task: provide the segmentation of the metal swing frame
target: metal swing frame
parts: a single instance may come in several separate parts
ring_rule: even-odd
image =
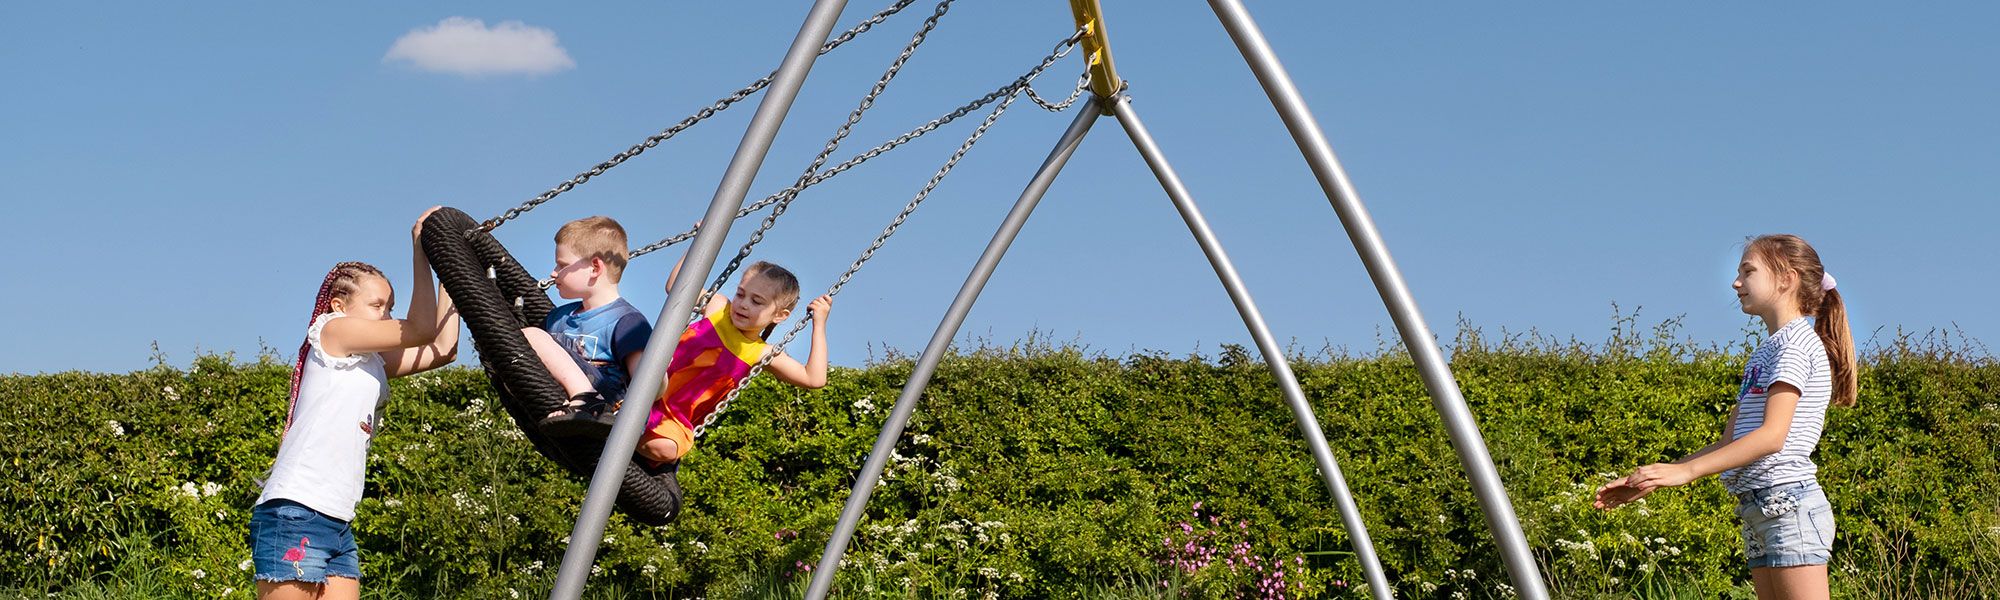
[[[1028,217],[1099,116],[1115,116],[1142,155],[1210,261],[1278,383],[1342,517],[1375,599],[1393,597],[1358,510],[1314,415],[1278,345],[1234,267],[1180,179],[1141,121],[1113,68],[1099,0],[1069,0],[1083,41],[1096,111],[1081,110],[1025,188],[969,274],[917,362],[873,448],[814,572],[807,598],[824,599],[874,488],[922,393],[976,299]],[[1534,600],[1549,596],[1489,452],[1443,356],[1377,229],[1289,75],[1240,0],[1208,0],[1287,127],[1348,234],[1414,360],[1475,493],[1518,595]],[[714,195],[708,209],[683,265],[692,273],[708,273],[779,128],[847,0],[816,0],[750,123]],[[580,599],[626,466],[643,427],[645,411],[622,411],[604,447],[550,596],[551,600]],[[629,396],[655,398],[680,334],[676,327],[654,328]],[[704,277],[680,277],[655,322],[666,323],[693,312]]]

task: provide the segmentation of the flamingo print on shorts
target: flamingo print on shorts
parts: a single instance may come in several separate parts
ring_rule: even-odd
[[[305,557],[305,550],[309,543],[309,538],[302,536],[298,546],[288,549],[281,560],[289,561],[293,563],[297,577],[304,578],[301,563]]]

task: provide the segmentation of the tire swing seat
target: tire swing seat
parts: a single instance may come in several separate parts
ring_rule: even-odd
[[[526,327],[539,327],[554,306],[535,278],[494,238],[464,212],[447,206],[426,219],[421,236],[421,244],[441,284],[446,288],[471,333],[482,366],[503,406],[537,451],[578,477],[590,478],[603,451],[604,440],[588,437],[552,437],[538,430],[540,418],[562,407],[569,398],[545,367],[520,331]],[[679,513],[683,492],[677,480],[678,462],[654,469],[643,466],[645,460],[634,460],[626,467],[616,505],[635,521],[654,526],[670,523]]]

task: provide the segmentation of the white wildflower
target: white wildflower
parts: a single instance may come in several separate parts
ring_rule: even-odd
[[[114,436],[122,436],[126,435],[126,431],[120,422],[115,420],[106,421],[106,426],[110,434]]]
[[[211,481],[202,483],[202,496],[212,496],[222,490],[223,486]]]
[[[184,482],[179,488],[183,493],[191,497],[199,497],[200,493],[199,490],[195,484],[191,482]]]
[[[242,571],[249,571],[254,565],[254,559],[246,558],[237,565],[238,569]]]
[[[201,569],[193,569],[190,574],[197,579],[202,579],[206,577],[205,571]]]
[[[168,401],[178,401],[180,398],[175,389],[171,386],[164,386],[162,392]]]

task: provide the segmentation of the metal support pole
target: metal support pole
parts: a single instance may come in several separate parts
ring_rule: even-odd
[[[1360,513],[1326,441],[1319,424],[1284,355],[1224,250],[1194,203],[1191,196],[1132,108],[1129,95],[1120,94],[1113,99],[1112,110],[1188,225],[1238,310],[1289,404],[1321,474],[1336,503],[1374,597],[1379,600],[1392,598],[1391,592]]]
[[[830,591],[835,572],[866,508],[867,503],[923,391],[984,286],[1027,219],[1099,115],[1093,108],[1082,107],[1059,141],[1026,187],[976,263],[916,364],[888,419],[880,433],[844,507],[839,522],[816,567],[806,597],[811,600],[823,600]]]
[[[1336,212],[1376,286],[1418,368],[1481,505],[1487,524],[1501,551],[1515,589],[1523,599],[1544,600],[1548,595],[1508,496],[1474,420],[1410,292],[1366,210],[1295,85],[1240,0],[1209,0],[1214,11],[1253,71],[1299,147]]]
[[[683,269],[669,291],[669,298],[656,320],[642,359],[626,396],[636,402],[620,411],[592,477],[581,513],[574,527],[550,600],[577,600],[581,595],[612,507],[647,416],[646,406],[660,394],[663,378],[684,326],[737,212],[780,127],[831,29],[845,6],[847,0],[816,0],[752,119],[712,199],[700,229],[684,259]]]

